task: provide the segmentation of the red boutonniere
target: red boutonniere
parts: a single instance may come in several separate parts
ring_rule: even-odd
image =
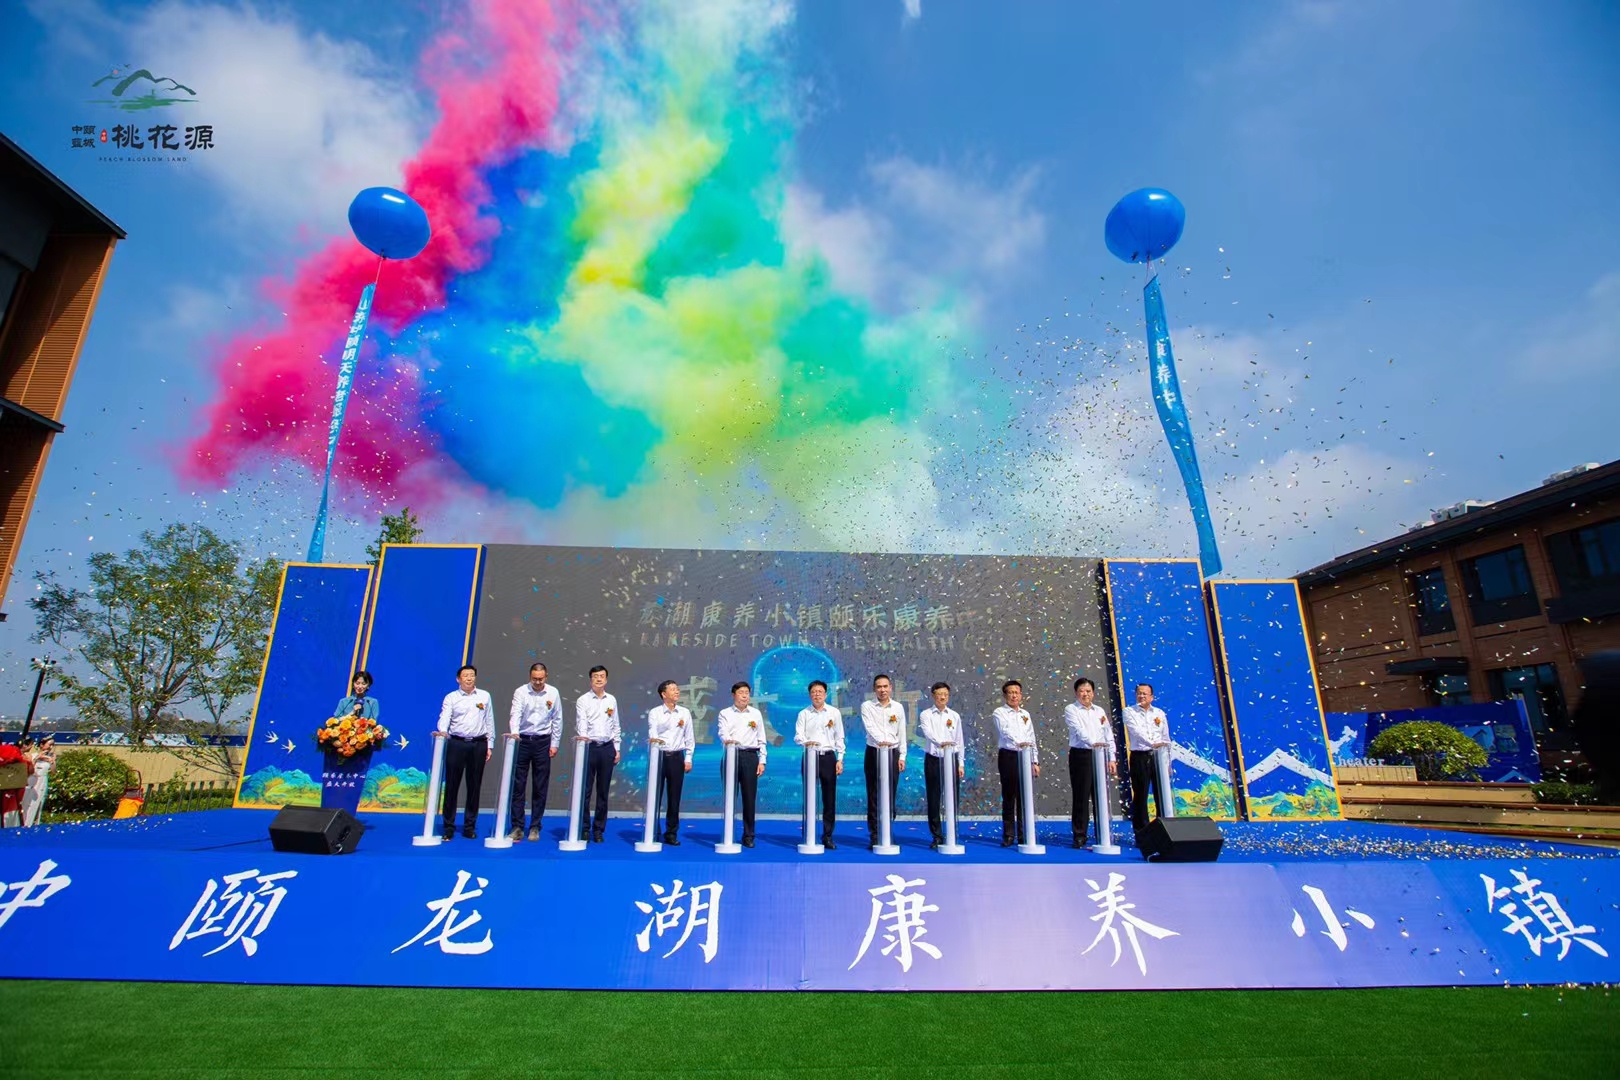
[[[684,718],[677,720],[677,727],[680,728],[684,727],[684,722],[685,724]]]
[[[610,706],[606,711],[606,715],[610,718],[614,715],[614,709]]]
[[[829,719],[826,724],[826,727],[830,729],[834,727],[834,722]]]
[[[485,707],[485,703],[481,701],[476,703],[476,708],[482,711]]]
[[[947,728],[949,729],[953,727],[955,723],[951,719],[947,718],[946,723]]]
[[[898,717],[894,714],[890,714],[889,719],[890,723],[894,725],[898,725]]]
[[[1154,723],[1157,725],[1163,723],[1162,718],[1155,715],[1154,719]]]
[[[753,730],[757,729],[758,724],[754,721],[750,720],[748,724],[749,729]]]

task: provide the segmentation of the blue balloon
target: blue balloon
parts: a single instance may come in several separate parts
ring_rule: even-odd
[[[388,259],[409,259],[420,253],[430,239],[431,231],[425,210],[406,193],[387,187],[373,187],[362,190],[351,203],[348,213],[349,223],[356,238],[373,253]]]
[[[1108,214],[1105,224],[1105,242],[1110,252],[1123,261],[1144,262],[1164,256],[1180,239],[1185,225],[1185,210],[1181,202],[1170,192],[1155,188],[1143,188],[1126,195],[1118,201]]]

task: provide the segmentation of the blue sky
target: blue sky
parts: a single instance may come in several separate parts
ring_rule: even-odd
[[[795,16],[788,57],[803,87],[790,216],[850,289],[897,313],[949,290],[973,316],[964,344],[986,393],[1012,400],[1016,420],[985,479],[995,511],[976,528],[953,528],[939,547],[1111,555],[1191,553],[1192,535],[1173,467],[1152,418],[1140,352],[1140,270],[1115,262],[1102,247],[1101,221],[1115,198],[1140,185],[1169,187],[1188,206],[1188,228],[1165,273],[1167,305],[1230,569],[1243,574],[1286,574],[1393,533],[1462,498],[1501,498],[1575,463],[1616,458],[1609,404],[1620,395],[1620,215],[1613,205],[1620,168],[1620,8],[1599,3],[1005,4],[848,0],[803,4]],[[256,282],[340,230],[352,191],[395,178],[432,118],[411,74],[417,47],[442,14],[427,4],[9,3],[0,10],[0,128],[125,227],[34,512],[0,630],[0,711],[25,708],[33,572],[74,573],[91,551],[129,547],[140,531],[180,519],[204,522],[264,553],[302,554],[318,484],[283,465],[206,492],[176,478],[168,458],[208,391],[202,364],[211,343],[268,312]],[[105,163],[68,147],[71,125],[104,119],[84,102],[87,84],[112,65],[149,57],[196,80],[222,144],[211,159],[175,166]],[[515,526],[501,508],[471,503],[432,523],[434,539],[484,539]],[[329,558],[358,558],[380,507],[354,504],[329,539]],[[604,541],[580,524],[565,539]]]

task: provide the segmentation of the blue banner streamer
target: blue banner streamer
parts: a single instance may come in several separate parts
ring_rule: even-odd
[[[333,463],[340,436],[354,374],[358,352],[367,324],[375,288],[374,283],[365,287],[353,317],[342,355],[329,431],[328,449],[320,504],[306,560],[312,563],[322,563],[328,512],[329,492]]]
[[[1145,288],[1144,295],[1152,393],[1160,421],[1181,474],[1198,535],[1201,570],[1206,579],[1218,574],[1222,566],[1184,399],[1179,386],[1158,276],[1154,275]]]

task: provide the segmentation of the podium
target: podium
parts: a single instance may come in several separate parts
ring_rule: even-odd
[[[634,845],[634,850],[643,853],[653,853],[661,851],[663,846],[656,838],[655,833],[657,821],[658,786],[663,744],[659,741],[649,739],[648,750],[649,763],[643,839]]]
[[[879,842],[872,848],[875,854],[883,856],[896,856],[900,854],[899,846],[892,842],[892,815],[889,747],[878,747],[878,792]]]
[[[803,773],[804,783],[804,839],[796,848],[801,855],[819,855],[825,852],[824,845],[817,840],[816,804],[817,772],[821,750],[814,744],[807,744],[805,748]]]
[[[1034,787],[1033,762],[1033,749],[1027,745],[1019,748],[1019,756],[1021,787],[1025,833],[1023,841],[1017,845],[1018,852],[1027,855],[1045,855],[1045,847],[1037,842],[1037,834],[1035,814],[1036,803]]]
[[[506,750],[497,802],[495,827],[492,835],[484,839],[484,846],[488,849],[509,849],[513,843],[508,834],[507,824],[510,817],[510,805],[517,739],[515,735],[509,734],[502,738],[506,745]]]
[[[1157,777],[1160,801],[1159,816],[1170,818],[1175,817],[1174,794],[1171,784],[1171,748],[1168,745],[1154,748],[1153,754]]]
[[[1094,797],[1098,840],[1092,849],[1096,854],[1113,855],[1120,854],[1121,848],[1113,843],[1111,831],[1111,810],[1104,748],[1100,745],[1092,748],[1091,754],[1094,776]]]
[[[435,817],[440,803],[446,738],[434,737],[432,740],[434,745],[429,782],[425,798],[423,832],[411,838],[413,846],[436,846],[442,843],[442,839],[435,828]]]
[[[965,854],[965,848],[957,841],[955,800],[956,780],[956,757],[958,750],[953,746],[945,746],[941,762],[942,790],[945,836],[945,840],[937,848],[939,855],[954,856]]]
[[[735,806],[737,783],[736,760],[736,745],[728,742],[725,747],[724,771],[725,783],[724,808],[722,840],[715,847],[716,854],[739,854],[743,848],[734,840]]]

